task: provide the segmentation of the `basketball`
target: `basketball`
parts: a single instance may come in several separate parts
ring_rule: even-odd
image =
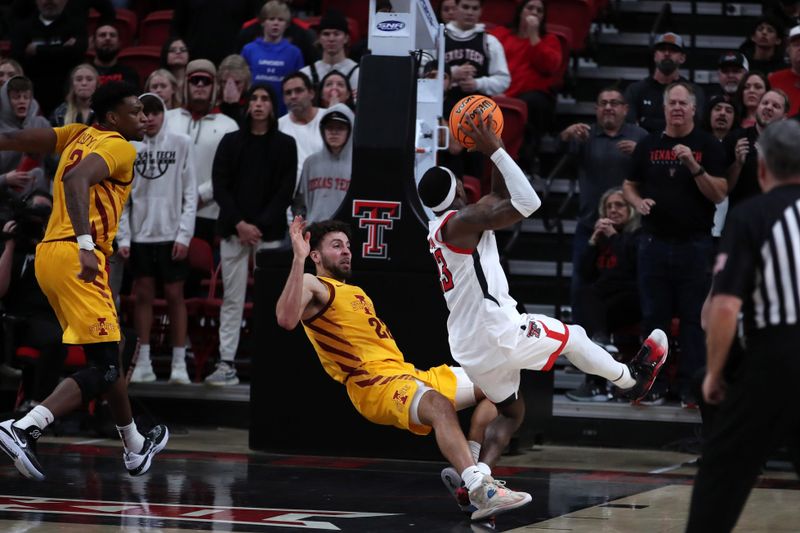
[[[490,98],[486,96],[476,94],[467,96],[456,103],[451,112],[449,118],[449,128],[454,138],[463,146],[468,149],[473,148],[475,144],[472,139],[459,130],[459,125],[468,132],[472,130],[467,117],[471,117],[473,121],[476,121],[476,116],[481,115],[486,123],[491,116],[493,122],[493,129],[498,138],[502,134],[504,122],[502,112],[496,102]]]

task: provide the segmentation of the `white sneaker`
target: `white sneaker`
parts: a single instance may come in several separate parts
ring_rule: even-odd
[[[477,509],[471,516],[472,521],[481,520],[526,505],[532,501],[532,496],[524,492],[516,492],[506,488],[505,481],[495,480],[490,476],[485,476],[480,486],[469,492],[469,499]]]
[[[134,368],[130,381],[133,383],[151,383],[156,381],[157,379],[152,367],[152,362],[148,360],[147,362],[137,361],[136,365]]]
[[[205,383],[212,386],[224,386],[235,385],[239,383],[239,380],[235,368],[226,362],[220,361],[217,365],[215,371],[204,379]]]
[[[185,385],[191,384],[191,380],[188,374],[187,369],[185,362],[177,364],[173,363],[169,380],[169,384],[170,383]]]
[[[169,431],[165,425],[157,425],[144,435],[145,439],[143,449],[138,453],[123,451],[123,460],[126,468],[131,476],[137,476],[142,475],[148,471],[151,465],[153,456],[164,449],[169,439]]]

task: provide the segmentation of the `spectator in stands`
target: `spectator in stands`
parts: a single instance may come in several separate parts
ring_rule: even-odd
[[[91,8],[98,12],[99,20],[108,21],[114,20],[116,16],[116,12],[111,0],[69,0],[64,8],[64,12],[70,16],[77,17],[85,25],[89,18]],[[19,20],[27,18],[36,12],[36,0],[14,0],[12,6],[12,15],[15,20]]]
[[[448,116],[450,111],[456,102],[467,95],[479,93],[489,96],[500,94],[507,90],[512,82],[503,46],[495,36],[487,33],[484,24],[479,23],[482,10],[482,0],[457,0],[456,19],[446,25],[445,42],[445,62],[451,73],[452,81],[444,105],[444,115]]]
[[[309,156],[304,163],[294,204],[296,213],[302,216],[309,223],[329,219],[333,217],[342,203],[347,193],[351,179],[352,163],[352,133],[354,122],[354,115],[350,108],[340,103],[323,111],[320,124],[324,145],[323,149]]]
[[[87,47],[86,20],[64,11],[66,0],[50,0],[46,2],[37,2],[37,12],[30,15],[27,19],[19,21],[12,26],[10,37],[13,57],[24,66],[27,76],[37,88],[36,96],[44,115],[48,116],[61,101],[63,97],[63,80],[66,80],[71,69],[83,61]]]
[[[176,79],[178,84],[178,94],[183,95],[185,86],[186,68],[191,58],[191,54],[189,49],[184,40],[180,38],[172,38],[165,42],[162,48],[161,57],[161,68],[165,69],[172,73]]]
[[[739,127],[744,128],[753,126],[756,122],[756,114],[759,102],[764,94],[772,88],[766,75],[760,72],[753,71],[748,74],[740,85],[735,98],[735,104],[740,110],[740,115]]]
[[[792,28],[800,23],[800,1],[796,0],[764,0],[764,13],[773,17],[777,20],[782,27],[787,28]]]
[[[708,103],[708,111],[704,121],[704,128],[715,136],[720,142],[727,136],[738,122],[737,110],[734,104],[734,97],[726,93],[717,95],[711,98]]]
[[[262,21],[263,34],[261,39],[256,39],[248,44],[241,50],[241,54],[249,64],[253,84],[269,84],[278,96],[276,112],[278,116],[283,116],[286,112],[286,107],[283,101],[281,83],[285,76],[302,68],[304,64],[301,50],[283,37],[291,18],[291,13],[287,5],[278,0],[270,0],[262,7],[259,17]]]
[[[646,131],[637,125],[625,122],[628,107],[620,90],[614,86],[601,90],[596,99],[596,123],[592,125],[581,123],[572,124],[559,134],[563,149],[577,158],[580,193],[578,219],[573,240],[572,264],[578,266],[584,255],[590,238],[594,232],[598,214],[597,207],[605,191],[622,185],[623,181],[631,178],[632,164],[631,156],[637,143],[647,135]],[[580,269],[574,267],[571,283],[570,299],[573,312],[573,320],[577,323],[582,323],[584,319],[578,295],[584,284]]]
[[[175,109],[181,107],[182,100],[178,82],[174,75],[169,70],[163,69],[157,69],[150,74],[145,82],[144,87],[145,92],[151,92],[159,96],[165,104],[167,110]]]
[[[354,93],[352,88],[346,76],[337,70],[332,70],[325,75],[320,84],[319,102],[318,105],[322,108],[327,108],[338,103],[342,103],[353,109],[355,108]]]
[[[637,265],[644,331],[656,326],[671,332],[670,324],[675,312],[680,320],[680,339],[681,353],[676,389],[684,405],[697,405],[691,396],[690,383],[692,376],[705,362],[705,337],[700,325],[700,311],[709,288],[712,247],[711,231],[715,207],[726,195],[725,156],[722,145],[709,133],[695,126],[694,117],[696,110],[694,88],[689,83],[679,81],[667,86],[662,97],[666,125],[664,131],[652,132],[638,143],[633,155],[633,172],[623,185],[625,197],[643,217],[643,234],[640,244]],[[663,403],[665,390],[657,384],[651,391],[648,400],[654,403]]]
[[[442,0],[439,5],[437,11],[437,15],[439,22],[446,25],[451,22],[455,20],[456,16],[456,12],[458,8],[456,0]]]
[[[613,355],[620,352],[612,342],[611,333],[623,327],[637,325],[641,319],[636,270],[640,224],[639,215],[630,203],[626,202],[621,188],[617,187],[604,192],[599,203],[599,215],[582,257],[576,267],[585,283],[578,295],[583,309],[581,325],[591,339]],[[586,374],[584,384],[577,389],[566,393],[567,398],[576,401],[609,401],[608,381],[592,374]]]
[[[221,1],[195,0],[175,0],[174,16],[172,23],[172,33],[182,38],[192,53],[193,57],[206,58],[216,65],[225,57],[240,50],[236,47],[238,34],[245,22],[256,16],[264,0],[229,0]]]
[[[346,77],[351,87],[357,90],[359,73],[358,63],[347,57],[346,50],[350,38],[348,24],[345,16],[335,10],[329,10],[320,20],[317,30],[322,51],[322,58],[300,69],[311,79],[316,91],[320,86],[321,81],[331,70],[337,70]]]
[[[295,18],[290,18],[288,26],[285,31],[284,36],[289,42],[299,48],[303,56],[304,64],[309,65],[319,59],[319,53],[314,44],[315,36],[308,28],[301,24],[305,24],[302,20],[299,25]],[[259,17],[245,23],[237,38],[237,49],[240,50],[253,41],[262,37],[263,35],[261,12],[259,10]],[[291,10],[291,0],[280,0]]]
[[[771,73],[768,78],[772,88],[779,89],[786,93],[789,98],[791,106],[789,111],[788,116],[793,116],[797,114],[800,109],[800,25],[791,28],[789,35],[789,39],[788,52],[790,67],[785,69],[776,71]]]
[[[224,295],[220,313],[219,336],[220,361],[213,373],[204,380],[209,385],[233,385],[240,382],[233,364],[238,348],[245,301],[250,259],[257,251],[278,249],[284,246],[287,228],[286,212],[291,203],[297,166],[295,140],[280,132],[275,114],[277,100],[269,85],[254,85],[247,93],[249,104],[246,122],[242,129],[224,136],[214,159],[213,168],[214,197],[219,205],[220,258]]]
[[[50,122],[53,127],[61,127],[68,124],[79,123],[90,125],[95,121],[94,112],[91,107],[91,98],[98,86],[98,74],[94,66],[84,63],[74,68],[69,77],[69,88],[64,102],[55,109],[51,117]]]
[[[134,323],[140,343],[137,361],[131,378],[131,382],[151,382],[156,380],[150,357],[150,341],[153,316],[153,301],[156,295],[156,283],[163,283],[163,291],[167,303],[172,351],[170,383],[190,384],[186,366],[187,311],[184,299],[184,283],[188,274],[187,256],[194,229],[197,200],[197,191],[192,142],[187,134],[170,132],[166,127],[167,116],[164,102],[156,94],[146,93],[140,97],[147,120],[147,127],[143,141],[134,143],[137,153],[134,169],[135,178],[128,201],[124,207],[117,236],[120,257],[127,260],[134,278],[133,293],[135,297]]]
[[[16,76],[24,76],[24,72],[20,64],[12,58],[0,58],[0,85],[4,84],[9,78]]]
[[[199,197],[197,215],[195,226],[195,236],[205,240],[214,248],[216,235],[216,222],[219,210],[214,198],[211,171],[217,147],[225,134],[240,129],[235,121],[221,113],[214,112],[214,103],[216,99],[216,68],[210,61],[203,59],[196,59],[187,64],[186,75],[187,81],[184,94],[185,107],[167,111],[167,129],[172,132],[188,134],[193,141],[193,153]]]
[[[283,96],[289,112],[278,120],[278,127],[280,131],[293,137],[296,143],[298,165],[297,172],[297,182],[299,183],[303,163],[308,156],[323,149],[323,141],[320,128],[320,121],[322,114],[319,108],[314,105],[315,95],[311,81],[307,75],[299,71],[286,76],[283,81]]]
[[[0,132],[6,133],[19,131],[25,129],[50,127],[49,121],[38,114],[38,105],[33,98],[33,86],[30,79],[17,75],[0,87]],[[30,192],[39,189],[49,192],[50,184],[44,172],[41,156],[13,151],[0,151],[0,190],[5,195],[18,199],[25,199]]]
[[[784,43],[785,39],[785,29],[778,20],[769,15],[764,15],[756,20],[751,34],[745,42],[741,45],[740,50],[749,60],[750,69],[768,74],[774,71],[786,68]]]
[[[218,105],[220,111],[241,125],[245,117],[248,105],[245,95],[251,84],[251,72],[247,62],[240,54],[230,54],[220,63],[217,76],[219,100]]]
[[[498,27],[490,31],[503,46],[511,78],[511,84],[505,92],[507,96],[518,98],[526,102],[528,110],[528,123],[532,128],[531,140],[533,141],[532,153],[538,152],[539,139],[549,130],[553,118],[556,100],[553,86],[560,81],[559,70],[563,60],[560,42],[555,35],[547,32],[545,20],[545,6],[543,0],[528,0],[519,4],[510,27]]]
[[[706,94],[707,100],[715,96],[723,94],[735,95],[743,79],[747,76],[749,69],[749,64],[747,58],[740,52],[729,51],[724,53],[719,57],[718,64],[718,84],[714,85],[707,90]]]
[[[62,329],[48,301],[36,280],[33,266],[36,244],[41,241],[52,207],[52,198],[46,191],[36,190],[30,196],[26,203],[28,209],[26,214],[19,213],[5,223],[2,231],[5,239],[2,255],[0,255],[0,296],[6,316],[6,322],[11,324],[13,348],[27,346],[38,350],[39,356],[34,367],[23,372],[23,382],[26,401],[20,407],[20,411],[27,412],[50,394],[57,385],[63,362],[66,357],[66,346],[62,342]]]
[[[679,68],[686,60],[682,36],[669,32],[658,36],[653,45],[653,59],[655,68],[652,75],[628,86],[625,92],[625,99],[629,107],[627,121],[636,123],[651,133],[659,133],[665,128],[663,97],[665,88],[670,84],[678,80],[690,83],[680,75]],[[703,92],[692,84],[696,111],[694,122],[699,123],[702,119],[704,107]]]
[[[728,182],[729,198],[731,208],[745,200],[762,192],[758,178],[758,155],[756,147],[757,140],[766,127],[773,122],[785,119],[789,108],[789,100],[785,93],[778,89],[771,89],[763,95],[757,109],[756,122],[753,126],[736,131],[726,138],[725,143],[728,166],[727,177]]]
[[[139,74],[132,68],[117,61],[120,50],[119,30],[111,24],[101,24],[96,29],[93,37],[94,41],[95,55],[93,63],[99,75],[99,85],[101,86],[110,81],[124,81],[136,87],[140,87]]]

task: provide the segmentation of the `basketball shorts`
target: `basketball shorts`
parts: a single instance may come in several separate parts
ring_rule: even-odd
[[[432,427],[413,423],[410,416],[411,403],[419,387],[425,386],[437,391],[450,400],[455,405],[457,382],[456,376],[451,368],[445,364],[425,371],[417,369],[409,363],[398,361],[379,361],[361,366],[345,383],[348,395],[357,411],[371,422],[382,425],[391,425],[421,435],[428,435]]]
[[[151,277],[163,283],[172,283],[186,280],[189,272],[188,260],[176,261],[172,259],[173,242],[147,243],[132,242],[130,248],[130,257],[129,264],[134,278]]]
[[[37,280],[54,311],[63,331],[63,343],[68,344],[88,344],[104,342],[118,342],[120,338],[118,319],[109,282],[109,274],[107,268],[107,259],[99,250],[94,252],[98,259],[99,273],[92,282],[85,282],[76,277],[80,271],[79,254],[77,243],[66,241],[41,242],[37,247],[35,257],[35,271]]]
[[[517,393],[520,385],[520,370],[525,369],[540,371],[549,371],[566,346],[569,339],[569,329],[563,322],[545,315],[531,314],[522,314],[520,320],[515,339],[510,343],[512,347],[495,356],[504,362],[488,371],[478,372],[472,370],[466,365],[462,365],[468,376],[485,394],[495,404],[506,400]]]

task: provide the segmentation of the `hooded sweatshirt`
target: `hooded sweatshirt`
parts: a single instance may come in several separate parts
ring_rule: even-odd
[[[34,156],[14,151],[0,151],[0,189],[7,192],[13,197],[21,198],[35,189],[50,190],[50,186],[44,174],[41,156]],[[9,132],[32,128],[49,128],[50,124],[45,118],[39,115],[39,105],[35,99],[31,100],[26,116],[21,120],[17,118],[12,108],[8,91],[8,82],[0,86],[0,132]],[[6,173],[14,170],[27,170],[33,174],[34,178],[24,190],[10,189],[6,182]]]
[[[178,242],[188,247],[194,232],[198,196],[194,162],[194,149],[189,135],[171,132],[168,126],[169,117],[163,102],[159,99],[164,110],[164,122],[159,132],[153,137],[146,136],[142,142],[133,142],[137,155],[134,165],[134,179],[130,195],[122,214],[117,235],[117,242],[120,247],[130,247],[130,242],[147,243]]]
[[[352,168],[352,138],[354,122],[354,115],[351,109],[342,102],[321,111],[320,130],[324,142],[323,126],[327,115],[335,111],[342,113],[350,119],[350,131],[347,141],[338,155],[334,154],[325,141],[323,149],[309,156],[304,162],[297,194],[294,204],[301,209],[305,206],[305,218],[308,224],[315,222],[332,218],[344,200],[350,185]]]
[[[477,38],[477,34],[483,33],[483,49],[488,65],[482,66],[486,71],[486,75],[476,77],[477,88],[475,92],[490,96],[502,93],[508,89],[511,83],[511,78],[503,46],[495,36],[487,33],[484,24],[479,23],[469,30],[462,30],[453,22],[449,22],[446,26],[446,49],[455,48],[456,52],[446,52],[445,61],[448,65],[460,65],[467,62],[472,62],[466,57],[457,57],[461,54],[457,52],[463,46],[469,48],[470,41]],[[475,65],[479,72],[483,69],[479,65]]]

